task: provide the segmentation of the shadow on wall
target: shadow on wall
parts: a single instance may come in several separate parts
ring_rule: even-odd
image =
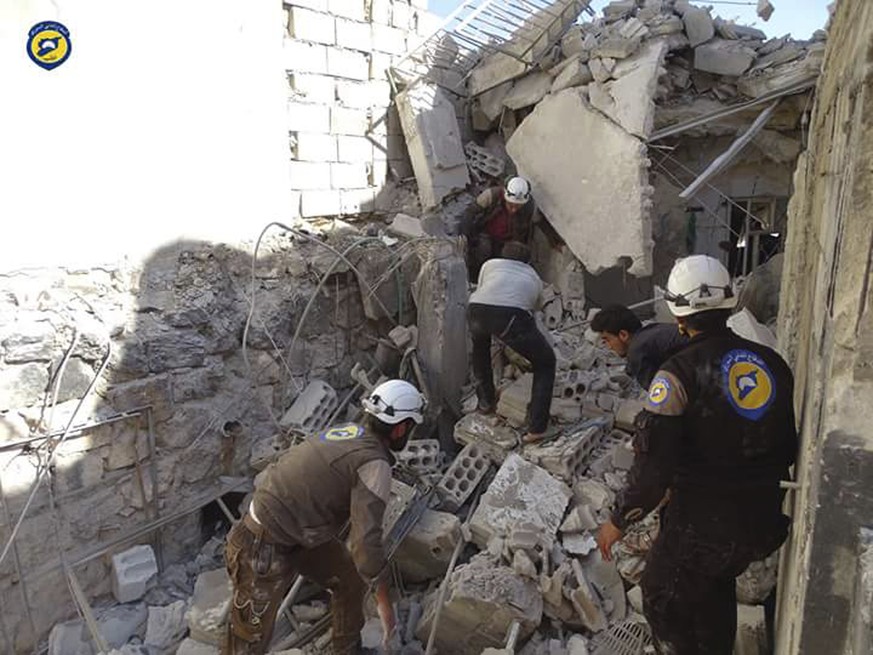
[[[120,266],[86,270],[40,269],[0,274],[0,468],[4,504],[0,537],[6,554],[0,565],[0,639],[6,652],[24,652],[45,636],[54,624],[77,615],[61,564],[61,553],[90,599],[110,593],[111,573],[108,555],[137,543],[155,542],[166,566],[192,556],[202,545],[199,510],[213,499],[239,486],[255,445],[273,440],[278,418],[308,381],[319,377],[339,390],[350,386],[349,373],[356,361],[368,365],[375,338],[394,323],[368,318],[359,283],[346,265],[334,266],[336,256],[324,248],[275,230],[261,244],[253,280],[251,251],[203,242],[176,242],[156,250],[140,267]],[[48,460],[45,432],[60,436],[71,421],[77,426],[56,449],[56,454],[13,540],[9,539]],[[362,245],[348,254],[375,281],[389,266]],[[414,312],[407,287],[386,286],[378,293]],[[339,251],[362,238],[358,232],[335,230],[325,239]],[[247,365],[240,346],[254,283],[257,301],[248,332]],[[92,393],[85,395],[112,343],[112,353]],[[52,411],[53,379],[68,354]],[[160,540],[143,527],[167,520]],[[292,339],[307,306],[308,312],[292,351]]]

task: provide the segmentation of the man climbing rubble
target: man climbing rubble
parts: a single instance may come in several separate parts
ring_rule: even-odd
[[[601,527],[597,540],[603,557],[609,560],[611,546],[620,539],[627,526],[650,513],[670,489],[662,530],[649,554],[642,582],[644,614],[651,625],[659,653],[678,655],[731,655],[737,622],[735,579],[753,561],[761,560],[778,548],[787,535],[788,519],[781,512],[783,494],[778,481],[785,479],[796,455],[797,441],[793,408],[793,377],[787,365],[775,351],[737,336],[725,325],[735,301],[729,274],[717,260],[706,256],[691,256],[676,263],[669,277],[666,299],[683,332],[688,334],[691,342],[659,369],[650,387],[645,410],[638,416],[635,443],[637,455],[624,490],[618,496],[611,520]]]
[[[479,411],[487,414],[495,411],[496,401],[491,354],[492,336],[496,338],[529,361],[533,369],[533,379],[529,413],[529,428],[524,440],[528,444],[542,440],[546,434],[550,412],[556,368],[556,355],[537,325],[532,312],[537,308],[544,285],[537,273],[528,263],[530,252],[526,245],[516,242],[508,242],[503,248],[502,257],[489,260],[481,267],[477,288],[469,298],[468,317],[473,346],[472,359]]]
[[[257,488],[247,514],[228,534],[225,561],[234,588],[231,615],[222,652],[226,655],[267,653],[278,608],[298,573],[331,591],[332,646],[334,655],[348,655],[359,652],[360,631],[364,624],[363,601],[368,582],[374,591],[386,641],[394,630],[395,621],[385,576],[386,556],[383,547],[382,522],[391,487],[391,452],[404,449],[412,429],[423,421],[424,398],[414,386],[402,380],[390,380],[379,385],[362,402],[366,415],[362,425],[348,424],[332,427],[292,448],[265,471],[264,480]],[[350,525],[347,550],[341,533],[346,522]]]
[[[604,308],[593,317],[590,326],[592,331],[599,333],[604,344],[619,356],[626,358],[626,373],[637,381],[646,390],[662,364],[687,344],[688,338],[680,332],[676,324],[655,323],[644,326],[638,317],[625,305],[612,305]]]
[[[517,241],[525,244],[529,243],[535,211],[535,203],[531,195],[530,183],[522,177],[512,177],[507,179],[504,187],[496,186],[488,188],[478,196],[464,225],[464,233],[468,241],[468,267],[471,280],[477,279],[482,263],[493,257],[500,257],[505,244],[511,241]]]

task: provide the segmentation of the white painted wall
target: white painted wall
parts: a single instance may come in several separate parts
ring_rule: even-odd
[[[0,271],[45,264],[88,265],[117,260],[121,254],[139,257],[168,242],[185,237],[229,241],[255,237],[263,223],[289,215],[286,83],[282,58],[282,3],[278,0],[149,0],[6,0],[0,3],[0,219],[3,229]],[[59,20],[71,31],[72,55],[58,68],[48,72],[33,64],[25,51],[28,29],[41,20]]]

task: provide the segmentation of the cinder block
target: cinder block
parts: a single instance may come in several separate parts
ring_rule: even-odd
[[[337,137],[329,134],[321,134],[302,132],[298,132],[296,136],[296,146],[295,151],[296,159],[300,161],[311,162],[332,162],[337,161]],[[317,188],[324,188],[323,185]]]
[[[341,208],[342,215],[353,215],[371,212],[376,209],[376,196],[378,189],[372,188],[362,189],[340,190]]]
[[[301,217],[308,218],[327,216],[336,216],[341,214],[341,199],[340,192],[336,190],[322,191],[309,190],[303,192],[301,196]]]
[[[296,39],[317,43],[331,45],[336,44],[336,32],[335,19],[330,14],[322,13],[299,7],[292,7],[290,12],[289,33]]]
[[[367,132],[369,122],[367,112],[363,110],[339,107],[333,107],[330,111],[330,132],[334,134],[360,136],[364,136]]]
[[[412,487],[398,480],[392,479],[391,484],[390,497],[384,512],[382,528],[385,535],[389,533],[415,496],[415,489]]]
[[[375,160],[375,158],[370,167],[369,176],[370,186],[382,187],[387,180],[389,167],[389,162],[384,160]]]
[[[288,102],[288,129],[293,132],[329,132],[331,123],[331,112],[330,107],[323,105],[311,105],[298,102]]]
[[[158,574],[157,561],[150,545],[139,545],[112,556],[112,592],[119,603],[127,603],[139,599],[146,593],[149,581]]]
[[[290,188],[298,190],[312,190],[329,189],[331,176],[329,163],[290,161],[289,164]]]
[[[327,49],[327,62],[328,74],[337,77],[366,81],[369,77],[369,64],[367,55],[356,51],[332,47]]]
[[[360,189],[368,186],[368,173],[366,163],[331,163],[330,167],[331,187],[335,189]]]
[[[419,521],[399,547],[395,559],[406,580],[414,582],[423,582],[443,575],[448,567],[454,549],[461,536],[460,521],[454,514],[430,510],[426,510]]]
[[[343,162],[357,162],[368,163],[373,160],[373,153],[374,149],[372,141],[366,137],[340,135],[336,137],[338,144],[338,161]]]
[[[437,490],[442,499],[442,509],[452,512],[457,511],[466,501],[482,480],[489,468],[490,462],[486,453],[476,444],[469,444],[462,449],[437,485]]]
[[[409,442],[404,450],[396,453],[397,460],[412,469],[420,473],[428,473],[432,472],[440,467],[442,460],[442,452],[440,446],[439,441],[435,439],[417,439]]]
[[[330,13],[337,16],[359,21],[366,21],[364,0],[328,0],[328,8]]]
[[[391,0],[371,0],[370,7],[370,22],[385,25],[390,25],[391,21]]]
[[[391,67],[392,63],[391,55],[379,52],[372,52],[370,59],[370,79],[375,80],[387,80],[387,70]]]
[[[590,455],[600,444],[611,427],[611,421],[607,419],[593,419],[576,430],[563,435],[557,439],[542,445],[530,445],[525,447],[522,454],[525,459],[541,467],[556,477],[571,485],[582,473]]]
[[[465,153],[468,159],[468,164],[473,168],[493,177],[501,177],[505,167],[505,160],[492,154],[489,150],[472,142],[468,142],[464,148]]]
[[[337,98],[344,107],[363,109],[368,109],[371,105],[372,90],[370,86],[371,82],[357,82],[341,80],[337,80],[336,85],[336,94]]]
[[[322,75],[301,73],[294,72],[289,75],[289,85],[292,91],[294,98],[312,103],[331,105],[336,101],[336,79]]]
[[[372,38],[373,48],[375,51],[387,53],[393,55],[403,55],[406,51],[406,33],[402,30],[390,26],[372,23]]]
[[[307,72],[323,74],[327,73],[327,46],[318,44],[312,44],[293,39],[284,39],[283,44],[283,55],[284,69],[290,71]]]
[[[308,433],[324,427],[328,419],[338,404],[336,391],[324,381],[316,379],[310,382],[298,396],[279,422],[282,427],[288,428],[293,427]],[[307,194],[303,194],[305,199]]]
[[[412,13],[410,5],[402,0],[397,0],[392,6],[391,25],[394,27],[404,31],[404,32],[408,30]]]
[[[294,7],[302,7],[322,12],[326,12],[328,9],[328,0],[295,0],[291,1],[283,2],[285,8],[289,10]]]
[[[369,23],[350,20],[341,18],[336,18],[336,44],[341,47],[369,53],[372,49],[372,35]]]

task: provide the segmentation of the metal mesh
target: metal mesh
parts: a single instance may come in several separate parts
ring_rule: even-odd
[[[642,655],[646,651],[646,647],[652,644],[651,630],[647,624],[633,621],[624,621],[611,626],[608,630],[601,633],[594,638],[594,649],[592,655]]]

